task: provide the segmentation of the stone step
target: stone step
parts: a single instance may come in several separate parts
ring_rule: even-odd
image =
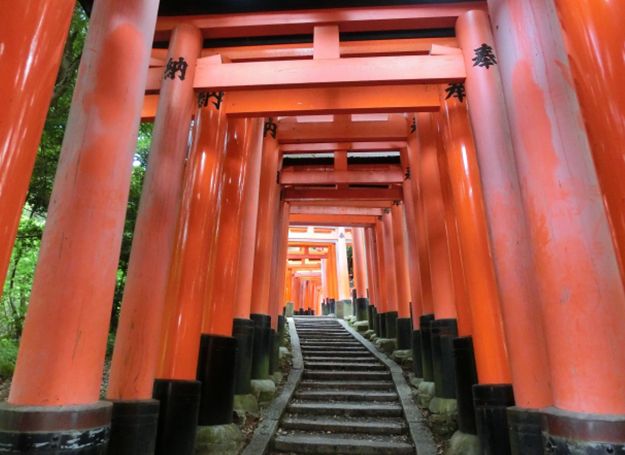
[[[390,438],[371,441],[368,437],[364,439],[356,435],[347,435],[343,436],[335,435],[319,435],[297,434],[290,434],[288,435],[279,435],[275,438],[273,446],[275,450],[286,452],[326,454],[337,454],[335,453],[368,455],[391,454],[397,455],[408,454],[414,454],[414,447],[406,442],[400,441],[396,441]]]
[[[375,363],[370,361],[370,363],[359,363],[347,361],[323,361],[321,362],[309,361],[305,359],[304,366],[305,368],[313,370],[325,370],[348,369],[354,371],[359,371],[386,370],[386,366],[380,363]]]
[[[373,356],[347,356],[343,357],[333,356],[328,356],[322,355],[316,356],[304,355],[304,360],[312,362],[335,361],[339,361],[343,360],[347,361],[351,363],[369,363],[377,359]]]
[[[288,416],[281,421],[281,428],[288,430],[296,430],[312,432],[317,431],[336,433],[382,434],[391,435],[397,435],[406,433],[407,425],[400,419],[350,419],[343,416],[339,418],[323,417],[316,417],[312,416],[308,417]]]
[[[341,401],[385,401],[383,402],[397,401],[398,397],[397,393],[393,392],[367,391],[359,390],[348,390],[344,389],[340,390],[322,389],[316,389],[314,390],[303,390],[295,392],[295,397],[302,400],[318,400]]]
[[[321,388],[328,389],[345,390],[356,389],[365,391],[368,390],[394,390],[394,385],[392,381],[377,380],[364,380],[360,381],[356,380],[343,380],[339,381],[327,380],[302,380],[298,386],[302,389],[313,389]]]
[[[294,414],[325,415],[377,416],[398,417],[402,416],[402,408],[400,404],[364,402],[366,403],[340,402],[324,403],[303,401],[290,403],[287,408],[289,412]]]
[[[349,357],[358,355],[358,356],[367,354],[374,358],[374,356],[368,350],[364,348],[358,349],[353,349],[337,351],[331,350],[306,349],[302,349],[304,356],[308,355],[313,356],[317,355],[327,357]]]
[[[337,380],[341,379],[346,380],[352,379],[361,380],[371,380],[390,379],[392,375],[387,371],[359,371],[355,372],[351,371],[331,370],[321,371],[313,371],[304,369],[303,376],[308,379],[326,379]]]

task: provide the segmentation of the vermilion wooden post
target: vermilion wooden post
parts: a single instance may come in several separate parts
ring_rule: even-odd
[[[202,318],[208,274],[211,269],[212,252],[215,247],[215,234],[221,206],[221,182],[226,149],[225,145],[227,121],[224,112],[210,102],[200,108],[195,118],[192,150],[185,174],[185,185],[178,224],[176,247],[171,267],[167,293],[157,378],[177,380],[195,380],[197,368]]]
[[[270,308],[270,285],[273,274],[272,270],[274,245],[274,236],[279,210],[279,194],[280,188],[276,178],[278,172],[280,159],[276,137],[276,125],[271,118],[265,122],[261,169],[261,177],[259,191],[256,240],[253,259],[254,265],[254,271],[252,293],[252,301],[250,319],[254,321],[255,327],[255,336],[254,351],[252,361],[252,379],[266,379],[269,375],[271,323]],[[302,297],[298,303],[303,304]]]
[[[406,227],[403,203],[395,203],[391,209],[392,229],[392,238],[394,250],[396,276],[398,296],[397,342],[397,349],[404,350],[412,348],[411,338],[412,334],[412,323],[410,318],[411,314],[410,308],[412,297],[411,298],[410,279],[408,272],[406,231]]]
[[[234,305],[238,275],[239,255],[238,249],[241,241],[244,209],[244,198],[248,191],[248,186],[254,184],[255,174],[254,167],[258,167],[259,155],[262,151],[262,123],[260,119],[230,119],[228,123],[226,143],[226,150],[221,187],[221,207],[216,234],[216,242],[208,284],[206,289],[204,310],[202,316],[202,332],[197,373],[197,378],[202,384],[202,390],[198,423],[202,425],[213,425],[228,424],[232,422],[233,400],[235,389],[235,368],[237,341],[232,335],[233,327]]]
[[[625,323],[625,294],[609,224],[578,102],[573,86],[565,48],[554,5],[546,2],[519,3],[507,0],[489,0],[489,6],[514,149],[521,185],[522,196],[529,227],[548,353],[554,406],[546,414],[546,441],[557,451],[568,451],[573,444],[577,450],[621,450],[623,443],[622,433],[625,411],[625,388],[622,380],[625,358],[619,350],[625,341],[622,328]],[[603,427],[611,433],[599,432]]]
[[[161,87],[151,147],[133,239],[108,387],[107,397],[112,400],[122,400],[119,406],[126,410],[129,399],[134,401],[133,405],[140,408],[153,397],[161,401],[156,450],[161,454],[174,450],[183,454],[193,450],[195,435],[195,418],[200,390],[197,382],[154,381],[159,357],[160,340],[170,268],[176,240],[176,231],[183,186],[183,173],[192,114],[196,109],[197,100],[192,87],[196,60],[200,53],[202,42],[200,31],[191,25],[182,24],[173,30],[167,57],[170,64],[165,70]],[[173,403],[179,401],[182,390],[195,398],[186,413],[174,411]],[[125,430],[112,432],[113,444],[128,437]],[[136,434],[137,439],[141,440],[142,434]],[[179,426],[174,430],[172,424]]]
[[[507,429],[505,422],[505,410],[501,408],[499,416],[481,411],[485,404],[493,402],[503,407],[514,404],[500,302],[490,247],[478,163],[465,104],[458,98],[445,96],[448,92],[442,92],[442,110],[438,117],[442,131],[455,210],[458,223],[458,231],[473,323],[473,340],[479,385],[472,387],[476,407],[477,425],[482,444],[495,453],[509,450],[509,441],[496,435]]]
[[[354,314],[360,322],[368,319],[368,307],[369,301],[367,297],[367,289],[369,285],[367,269],[367,253],[365,243],[365,233],[364,228],[356,227],[352,229],[353,251],[353,258],[356,293],[356,297],[354,309]]]
[[[625,30],[621,25],[621,19],[625,13],[625,5],[621,2],[595,2],[587,0],[576,0],[567,2],[556,0],[556,5],[562,27],[573,79],[577,92],[600,184],[608,210],[613,237],[617,246],[622,280],[625,280],[625,220],[624,214],[625,188],[625,160],[623,160],[622,145],[625,141],[625,126],[623,122],[625,115],[625,92],[614,87],[622,87],[625,80],[625,68],[622,45],[625,35]]]
[[[347,255],[347,245],[345,237],[345,228],[338,228],[338,239],[336,245],[336,257],[338,293],[338,299],[343,302],[351,299]]]
[[[377,311],[376,317],[378,330],[376,332],[379,337],[386,337],[386,313],[388,310],[387,304],[388,300],[387,281],[385,270],[385,265],[383,249],[384,247],[384,229],[382,217],[376,221],[376,225],[374,229],[375,237],[375,252],[377,268],[379,279],[379,302],[376,309]]]
[[[438,146],[435,127],[432,122],[431,114],[425,113],[418,113],[416,121],[419,141],[418,164],[419,186],[423,207],[423,214],[426,224],[427,242],[434,312],[436,319],[456,319],[457,315],[454,299],[453,281],[451,275],[445,225],[444,203],[442,198],[440,176],[438,165]]]
[[[75,1],[71,0],[54,1],[38,0],[23,5],[19,8],[6,8],[0,18],[0,29],[4,31],[1,39],[3,64],[8,68],[0,74],[0,96],[4,101],[0,116],[0,221],[0,282],[4,282],[15,237],[27,192],[47,111],[62,55]]]
[[[134,234],[112,363],[107,398],[114,400],[151,400],[155,370],[158,362],[160,334],[170,266],[175,242],[175,233],[182,192],[182,181],[190,124],[196,100],[192,86],[195,63],[201,47],[201,36],[199,30],[191,26],[182,25],[173,32],[168,54],[172,61],[184,60],[188,66],[164,75],[151,148]]]
[[[385,276],[386,291],[386,305],[385,318],[386,338],[397,338],[397,325],[399,302],[398,282],[397,275],[398,274],[395,257],[395,249],[393,239],[393,227],[391,213],[390,209],[387,209],[382,217],[382,234],[383,242],[382,252],[384,263],[383,272]]]
[[[512,446],[519,453],[542,453],[541,416],[538,410],[552,403],[549,366],[542,318],[538,317],[541,307],[536,282],[536,271],[529,245],[529,231],[521,191],[499,71],[497,64],[481,66],[473,61],[477,51],[484,45],[491,46],[496,60],[497,55],[487,13],[473,10],[459,18],[456,27],[459,43],[463,49],[467,71],[466,90],[470,105],[469,113],[474,134],[494,262],[499,290],[516,407],[507,413]],[[531,433],[527,430],[531,428],[535,430]]]
[[[115,280],[129,187],[129,183],[151,45],[158,6],[154,1],[112,1],[95,3],[80,67],[51,200],[9,400],[10,405],[1,411],[0,430],[16,444],[24,438],[20,424],[37,416],[39,422],[51,422],[41,432],[29,433],[32,443],[28,450],[48,450],[48,446],[38,444],[54,437],[75,437],[77,428],[86,447],[98,451],[106,447],[111,408],[111,403],[98,402]],[[37,28],[44,24],[50,17],[44,14],[37,21]],[[48,6],[67,13],[67,4]],[[66,27],[68,18],[59,18],[59,27]],[[31,59],[29,65],[40,62]]]
[[[414,215],[416,222],[410,231],[415,231],[416,239],[416,246],[418,253],[420,284],[421,282],[422,308],[422,314],[434,314],[433,303],[432,286],[430,270],[427,230],[420,180],[420,153],[419,134],[416,127],[416,117],[414,117],[415,123],[414,131],[409,135],[406,150],[406,163],[410,172],[410,178],[406,180],[411,190],[409,195],[404,194],[404,198],[406,205],[411,198],[414,209]]]

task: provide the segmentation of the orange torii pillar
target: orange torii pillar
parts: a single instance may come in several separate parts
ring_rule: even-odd
[[[269,375],[271,344],[270,284],[274,275],[272,270],[274,246],[274,232],[278,222],[280,199],[280,186],[276,179],[280,164],[279,148],[276,139],[276,125],[271,118],[264,123],[264,136],[261,166],[261,178],[260,182],[256,240],[253,259],[254,265],[254,270],[251,311],[250,318],[255,324],[252,364],[252,379],[267,379]]]
[[[280,341],[284,332],[285,322],[282,297],[283,293],[285,271],[288,254],[289,205],[285,202],[280,202],[279,214],[274,233],[274,245],[272,273],[273,278],[270,286],[269,305],[269,314],[271,318],[269,369],[270,375],[276,372],[279,368],[279,353]]]
[[[410,278],[408,272],[408,264],[406,254],[406,228],[403,203],[397,201],[391,209],[392,238],[394,253],[397,288],[398,307],[397,330],[397,343],[396,348],[399,350],[409,350],[412,346],[412,325],[410,308],[411,302]]]
[[[385,209],[385,213],[382,217],[383,241],[382,253],[384,262],[383,273],[385,277],[385,283],[386,305],[384,316],[383,328],[386,330],[383,333],[383,338],[397,339],[397,324],[399,304],[397,271],[393,238],[392,218],[390,209]]]
[[[423,305],[423,294],[420,259],[419,256],[419,239],[424,235],[419,230],[419,226],[417,220],[415,198],[413,180],[418,178],[412,174],[408,162],[407,149],[403,148],[400,157],[407,177],[402,184],[404,209],[406,228],[406,244],[410,286],[411,304],[411,325],[410,329],[411,335],[411,346],[413,362],[413,371],[416,377],[420,378],[423,376],[421,352],[421,340],[419,328],[420,317],[424,314]]]
[[[413,328],[412,343],[414,372],[416,377],[425,378],[423,367],[426,353],[422,348],[422,342],[421,327],[423,322],[433,319],[433,300],[426,223],[420,186],[420,177],[419,144],[416,121],[416,117],[413,117],[413,127],[408,138],[408,147],[402,150],[402,156],[408,177],[403,184],[403,192],[408,233],[409,259],[411,270],[411,288],[413,316]],[[419,298],[414,298],[415,294]]]
[[[567,453],[571,450],[604,453],[624,451],[625,397],[623,378],[625,362],[621,347],[625,344],[625,294],[610,228],[579,106],[572,81],[563,39],[554,7],[537,2],[521,3],[507,0],[488,1],[498,55],[497,59],[502,81],[525,211],[530,231],[531,247],[535,267],[549,362],[554,407],[544,409],[543,428],[545,445],[549,451]]]
[[[197,373],[197,378],[202,384],[202,390],[198,423],[202,426],[227,424],[232,422],[233,402],[235,386],[235,363],[237,347],[237,340],[232,336],[239,261],[239,251],[244,223],[245,199],[250,185],[254,186],[261,152],[262,124],[260,119],[228,119],[225,157],[221,187],[221,208],[215,238],[214,256],[211,261],[205,299],[205,305],[202,317],[202,332]]]
[[[375,326],[377,325],[376,307],[379,303],[379,275],[377,269],[377,262],[374,227],[367,227],[365,230],[365,245],[367,266],[368,284],[367,294],[369,301],[367,316],[368,316],[369,330],[375,330]]]
[[[328,246],[328,261],[327,265],[329,293],[326,306],[327,314],[335,314],[336,308],[336,300],[338,297],[337,263],[336,244],[334,242]]]
[[[0,282],[4,282],[15,238],[27,193],[36,155],[58,70],[63,54],[65,42],[75,3],[75,0],[36,0],[17,8],[9,8],[6,4],[0,19],[0,28],[3,32],[2,42],[4,71],[0,72],[0,98],[4,100],[0,119]]]
[[[451,268],[449,246],[446,225],[445,209],[438,158],[439,144],[431,113],[419,113],[416,117],[415,125],[418,136],[418,151],[414,143],[408,145],[409,165],[418,172],[418,181],[426,234],[434,314],[422,314],[420,321],[420,327],[423,375],[424,380],[437,383],[436,394],[441,398],[455,398],[455,373],[453,353],[448,346],[457,335],[457,312],[454,297],[454,285]],[[441,337],[444,342],[441,346]]]
[[[286,202],[281,202],[280,215],[280,223],[281,233],[279,237],[280,247],[278,252],[277,267],[278,278],[274,291],[274,298],[275,311],[277,315],[277,323],[276,328],[278,336],[278,345],[274,348],[279,355],[279,343],[283,336],[286,326],[286,320],[285,315],[287,302],[284,298],[284,291],[286,284],[286,274],[288,251],[289,214],[290,204]]]
[[[112,403],[99,400],[106,344],[133,159],[158,3],[150,1],[112,1],[96,3],[92,13],[54,185],[14,376],[8,402],[0,411],[0,432],[4,446],[15,452],[44,453],[74,451],[69,440],[80,440],[85,450],[101,453],[107,446],[111,419]],[[44,12],[36,26],[45,26],[49,18]],[[67,8],[53,3],[48,8]],[[64,18],[59,25],[68,24]]]
[[[375,258],[379,279],[379,301],[376,305],[374,318],[374,329],[378,337],[386,337],[386,319],[387,303],[388,299],[384,257],[384,224],[382,220],[383,216],[380,216],[376,223],[374,230],[375,238]]]
[[[365,235],[364,228],[354,227],[352,230],[352,242],[354,277],[356,292],[356,299],[354,309],[354,313],[359,321],[364,321],[368,319],[368,302],[366,291],[368,286],[367,260],[366,256]]]
[[[192,148],[184,177],[184,188],[177,228],[176,243],[169,276],[160,342],[160,354],[155,383],[155,388],[167,386],[177,394],[167,397],[165,409],[161,410],[161,418],[166,417],[169,425],[175,425],[175,434],[182,438],[182,443],[193,444],[199,406],[199,382],[196,381],[203,309],[208,275],[210,268],[221,198],[220,184],[225,155],[226,119],[224,112],[210,102],[202,103],[195,117]],[[201,93],[200,100],[207,96]]]
[[[252,137],[255,142],[250,144],[252,150],[249,156],[249,174],[246,179],[242,202],[243,205],[239,227],[241,231],[238,244],[238,250],[236,286],[233,303],[234,307],[232,334],[237,342],[237,349],[235,357],[234,389],[235,395],[242,395],[251,393],[251,377],[254,340],[254,322],[250,319],[254,270],[254,263],[250,258],[250,251],[254,250],[256,242],[262,151],[261,136],[259,132],[254,132]]]
[[[456,214],[459,227],[458,232],[472,315],[475,358],[479,385],[473,385],[473,392],[477,429],[482,445],[494,453],[506,453],[509,447],[506,424],[506,407],[514,404],[507,350],[504,334],[499,295],[491,253],[478,162],[465,103],[459,97],[449,96],[449,88],[442,92],[442,109],[438,119],[444,143]],[[492,406],[499,407],[498,412],[493,412]]]
[[[191,25],[181,25],[173,31],[167,58],[173,61],[181,59],[189,65],[176,71],[166,67],[161,89],[151,148],[134,233],[112,362],[107,398],[115,402],[120,400],[120,412],[128,412],[128,401],[132,400],[136,409],[143,409],[153,397],[161,401],[163,412],[158,424],[157,451],[164,453],[175,447],[184,454],[193,448],[194,429],[189,428],[187,434],[173,432],[167,426],[172,408],[167,408],[168,402],[181,392],[169,383],[154,383],[159,352],[161,327],[171,261],[174,249],[176,229],[182,192],[182,180],[190,124],[196,99],[192,85],[196,59],[199,55],[202,41],[200,31]],[[123,427],[113,427],[111,443],[114,448],[128,440],[127,418]],[[199,397],[199,386],[185,384],[180,386],[187,394],[192,393],[185,388],[194,387]],[[145,434],[136,434],[137,440],[145,441]],[[183,438],[191,436],[191,442],[176,439],[179,435]],[[193,424],[190,418],[185,426]]]
[[[552,403],[548,361],[542,319],[538,316],[541,308],[536,283],[534,266],[531,251],[528,247],[529,235],[518,176],[499,72],[496,65],[475,65],[476,52],[484,45],[490,46],[496,59],[493,38],[487,13],[480,11],[472,11],[459,18],[456,27],[459,42],[464,51],[464,57],[467,70],[466,89],[470,105],[469,111],[476,145],[494,262],[498,283],[516,407],[508,410],[508,423],[512,446],[524,453],[542,453],[541,416],[538,410]],[[462,338],[455,342],[465,344],[469,349],[470,340]]]
[[[625,141],[625,92],[615,87],[623,87],[625,80],[625,66],[623,58],[623,43],[625,39],[625,29],[622,25],[622,20],[625,15],[625,2],[595,2],[587,0],[577,0],[569,1],[555,0],[561,23],[576,88],[600,184],[608,211],[614,239],[617,246],[621,272],[621,278],[625,281],[625,198],[625,161],[623,157],[622,148]]]
[[[336,315],[339,319],[349,315],[345,313],[346,303],[351,303],[351,299],[347,250],[346,235],[345,228],[339,227],[337,230],[336,255],[336,264],[338,288],[338,301],[336,307]]]

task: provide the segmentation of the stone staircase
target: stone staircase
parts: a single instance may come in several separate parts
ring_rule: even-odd
[[[402,407],[389,371],[385,365],[380,362],[334,318],[308,317],[295,317],[295,322],[304,361],[303,377],[288,405],[272,443],[272,453],[333,453],[366,454],[415,454],[415,449],[409,434]]]

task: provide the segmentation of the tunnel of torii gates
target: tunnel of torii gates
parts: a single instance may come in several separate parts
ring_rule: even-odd
[[[361,2],[364,6],[341,7],[346,2],[292,2],[293,11],[277,11],[274,2],[258,1],[245,11],[191,1],[141,0],[86,1],[90,22],[64,139],[9,399],[0,406],[0,453],[191,453],[197,426],[230,422],[233,395],[248,392],[251,378],[265,378],[275,366],[276,339],[284,324],[284,306],[297,312],[345,314],[350,308],[379,334],[413,350],[416,375],[435,382],[437,396],[458,399],[460,430],[479,434],[484,453],[621,453],[625,448],[625,294],[623,285],[625,172],[625,75],[623,57],[625,3],[584,0],[489,0],[485,2]],[[2,9],[0,16],[0,92],[0,274],[4,278],[74,5],[72,0],[31,0]],[[141,120],[155,122],[152,143],[134,237],[106,397],[100,391],[112,300],[138,126]],[[350,295],[345,243],[353,244],[355,295]]]

